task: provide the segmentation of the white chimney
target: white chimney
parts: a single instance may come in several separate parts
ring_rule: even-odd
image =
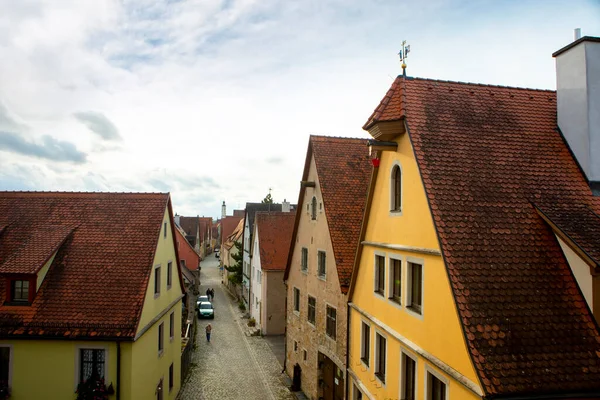
[[[594,195],[600,196],[600,38],[584,36],[554,53],[556,60],[557,86],[557,112],[558,126],[585,174]]]
[[[575,28],[574,31],[574,41],[576,41],[581,38],[581,28]]]
[[[180,217],[177,213],[174,217],[174,220],[177,225],[180,226]]]
[[[282,212],[286,212],[289,213],[291,209],[291,204],[284,199],[284,201],[282,203]]]

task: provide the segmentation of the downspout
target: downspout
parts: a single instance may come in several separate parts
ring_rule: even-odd
[[[121,392],[120,388],[121,388],[120,382],[121,374],[121,350],[120,343],[121,342],[117,341],[117,374],[116,381],[117,383],[116,400],[120,400],[120,396]]]
[[[347,320],[346,343],[346,354],[345,387],[345,398],[349,400],[349,391],[350,387],[348,370],[350,365],[349,357],[350,349],[350,339],[351,315],[348,298],[346,302],[347,312]]]
[[[286,372],[287,351],[287,308],[288,296],[287,294],[288,286],[286,281],[284,281],[285,289],[285,293],[286,293],[284,305],[285,309],[284,317],[286,322],[284,330],[284,361],[283,368],[281,372],[282,373]]]

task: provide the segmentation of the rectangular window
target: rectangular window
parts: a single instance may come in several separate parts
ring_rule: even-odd
[[[386,339],[378,333],[376,335],[376,367],[375,374],[379,379],[380,381],[385,383],[386,365]]]
[[[296,341],[294,341],[294,351],[296,352],[298,349],[298,342]]]
[[[173,389],[174,383],[174,368],[173,363],[172,363],[169,368],[169,392]]]
[[[161,278],[161,267],[159,266],[155,268],[154,285],[154,292],[155,296],[158,296],[160,294]]]
[[[167,267],[167,287],[170,288],[172,284],[172,262],[168,262]]]
[[[306,361],[307,361],[307,350],[303,350],[303,360]]]
[[[12,295],[11,297],[12,301],[21,302],[27,302],[29,299],[29,281],[25,280],[17,280],[12,282]]]
[[[318,276],[322,278],[325,278],[326,274],[326,252],[322,251],[318,251]]]
[[[162,353],[164,349],[164,323],[161,323],[158,328],[158,349],[159,355],[162,354]]]
[[[307,272],[308,268],[308,249],[306,248],[302,248],[301,255],[301,271],[306,272]]]
[[[361,343],[361,360],[369,367],[370,353],[370,325],[363,322],[362,324]]]
[[[300,312],[300,291],[298,288],[294,288],[293,290],[293,294],[294,298],[293,301],[294,311],[298,313]]]
[[[384,295],[385,289],[385,257],[380,255],[375,255],[375,280],[374,291],[380,295]]]
[[[156,395],[156,399],[159,400],[163,400],[163,380],[162,378],[159,382],[158,386],[157,384]]]
[[[164,238],[168,237],[167,236],[167,224],[165,221],[164,226]]]
[[[170,315],[170,340],[173,340],[174,336],[175,328],[175,322],[174,313],[173,311]]]
[[[401,304],[401,260],[395,259],[390,259],[390,291],[389,295],[390,299],[399,304]]]
[[[427,372],[428,377],[427,382],[427,400],[446,400],[446,384],[436,377],[436,376],[429,372]]]
[[[315,325],[316,317],[316,300],[313,296],[308,296],[307,318],[308,322],[314,325]]]
[[[401,385],[402,389],[402,398],[406,400],[416,400],[416,361],[410,357],[403,353],[402,354],[402,381]]]
[[[5,347],[0,347],[0,387],[9,387],[10,383],[9,381],[10,373],[10,358],[11,348],[7,346],[3,346]]]
[[[408,307],[415,312],[421,314],[422,310],[422,265],[415,263],[409,262],[408,264],[409,282]]]
[[[85,382],[92,377],[96,379],[105,379],[105,349],[80,349],[80,365],[79,378],[80,382]]]
[[[363,399],[363,395],[359,388],[358,388],[356,384],[353,384],[353,395],[352,399],[355,400],[361,400]]]
[[[326,310],[327,314],[326,323],[326,334],[330,337],[335,340],[336,338],[336,309],[332,307],[328,306],[327,306]]]

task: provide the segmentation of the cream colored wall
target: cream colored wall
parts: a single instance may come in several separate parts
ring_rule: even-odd
[[[182,294],[177,266],[178,262],[175,255],[175,250],[176,242],[172,235],[168,212],[168,209],[165,209],[163,220],[152,267],[152,271],[149,278],[141,317],[137,333],[139,333],[145,326],[174,301],[179,298]],[[160,264],[161,284],[160,295],[155,298],[154,291],[154,285],[156,266]],[[167,263],[172,261],[172,284],[169,290],[167,287]],[[164,223],[167,222],[167,235],[165,239],[164,235]]]
[[[132,400],[150,398],[154,397],[156,388],[160,379],[164,377],[165,399],[175,398],[179,390],[181,359],[181,301],[182,293],[175,254],[175,240],[172,236],[168,209],[165,209],[161,231],[159,236],[151,275],[148,284],[141,318],[137,333],[138,337],[144,329],[148,329],[132,345],[131,353],[132,375]],[[155,267],[161,265],[161,285],[160,296],[154,297],[154,281]],[[164,352],[160,357],[158,353],[158,327],[162,321],[164,325]],[[175,336],[173,341],[169,341],[169,316],[171,312],[175,312]],[[169,395],[168,386],[168,368],[172,362],[174,366],[174,389]],[[167,289],[167,265],[168,261],[172,261],[172,286]],[[167,234],[166,239],[163,231],[165,221],[167,225]],[[164,314],[159,320],[155,320],[160,314]]]
[[[53,261],[57,253],[56,251],[51,257],[44,265],[37,274],[36,292],[38,290],[39,290],[40,287],[49,269],[49,268]]]
[[[74,399],[79,378],[78,361],[79,348],[105,348],[107,358],[106,381],[107,387],[111,382],[116,390],[116,343],[109,342],[34,340],[11,340],[9,341],[0,341],[0,346],[12,346],[11,361],[12,366],[11,399],[17,400],[24,399]]]
[[[380,165],[365,237],[365,241],[423,249],[428,251],[395,250],[378,246],[364,245],[353,295],[351,302],[366,314],[373,316],[380,322],[448,365],[479,386],[478,379],[467,350],[444,262],[439,252],[439,245],[421,179],[407,135],[402,135],[398,140],[398,152],[382,152]],[[364,368],[360,360],[360,314],[352,309],[352,322],[350,356],[350,368],[377,398],[389,397],[396,398],[398,393],[400,343],[392,339],[388,341],[388,384],[379,386],[374,374],[374,358],[370,368]],[[407,260],[423,264],[423,288],[422,315],[414,314],[406,308],[407,274]],[[399,162],[402,169],[402,215],[390,214],[390,177],[394,162]],[[402,262],[402,306],[388,299],[390,277],[389,273],[390,257],[399,258]],[[374,294],[374,272],[375,254],[384,255],[386,260],[386,297]],[[462,385],[451,379],[450,386],[452,391],[462,391],[457,387]],[[419,389],[424,385],[423,374],[419,374]],[[372,330],[372,346],[376,336]],[[419,364],[424,365],[425,361],[421,359]],[[376,350],[372,347],[372,356]]]
[[[263,271],[262,280],[262,297],[263,301],[261,321],[263,321],[262,326],[262,333],[265,335],[279,335],[285,333],[285,306],[286,290],[283,281],[284,271]]]
[[[302,389],[310,398],[317,398],[317,359],[319,350],[337,363],[340,369],[345,370],[346,350],[346,331],[347,297],[341,293],[339,281],[325,212],[317,212],[317,221],[312,221],[310,212],[306,208],[315,194],[319,205],[323,200],[313,157],[307,180],[316,182],[315,188],[305,188],[304,204],[299,204],[300,221],[298,226],[287,284],[287,334],[286,371],[290,377],[293,376],[293,366],[297,363],[302,367]],[[333,341],[325,334],[326,320],[326,304],[336,308],[337,326],[337,340]],[[317,250],[326,250],[326,281],[317,277]],[[307,302],[308,294],[316,298],[316,323],[315,328],[307,322]],[[300,312],[298,316],[293,310],[293,287],[300,288]],[[308,273],[301,272],[301,247],[308,247]],[[297,352],[293,352],[295,339],[299,343]],[[303,349],[307,349],[307,361],[303,360]]]
[[[565,243],[560,237],[556,236],[559,243],[581,290],[592,312],[594,311],[593,306],[593,278],[591,274],[590,267],[579,255],[572,250],[570,246]]]
[[[159,320],[135,342],[132,344],[131,355],[132,362],[131,367],[132,378],[131,383],[132,396],[131,400],[155,398],[156,388],[161,378],[163,379],[164,399],[175,399],[180,389],[181,359],[181,306],[178,302]],[[160,323],[164,323],[164,350],[161,355],[158,351],[158,332]],[[168,384],[168,373],[172,362],[174,367],[174,389],[169,393]],[[174,318],[175,324],[173,341],[169,337],[169,316],[174,311]]]

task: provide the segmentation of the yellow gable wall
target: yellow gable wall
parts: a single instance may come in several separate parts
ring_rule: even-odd
[[[11,399],[74,399],[79,377],[78,361],[80,348],[104,348],[106,352],[107,374],[105,378],[107,387],[111,382],[116,390],[116,344],[112,342],[34,340],[11,340],[9,341],[0,341],[0,346],[11,346]]]
[[[37,274],[36,291],[39,290],[40,286],[41,286],[50,266],[54,260],[55,257],[58,251],[56,251],[44,265]]]
[[[140,399],[153,398],[159,381],[163,379],[164,399],[175,398],[179,390],[181,359],[181,316],[182,312],[181,299],[183,294],[181,289],[175,252],[175,240],[172,233],[168,210],[167,208],[164,215],[154,260],[152,272],[148,284],[141,319],[138,328],[138,338],[131,346],[130,352],[131,356],[131,389],[133,394],[132,399]],[[164,351],[159,356],[158,347],[158,332],[160,323],[164,323]],[[174,367],[175,383],[174,389],[169,394],[168,385],[168,370],[172,362]],[[171,342],[169,336],[169,315],[174,312],[174,338]],[[160,264],[160,294],[155,296],[155,274]],[[172,286],[167,287],[167,263],[172,261]],[[167,224],[165,237],[165,223]]]
[[[408,350],[397,337],[385,331],[384,327],[397,333],[418,348],[438,359],[478,386],[479,382],[467,351],[455,305],[423,186],[410,142],[406,134],[396,139],[398,143],[398,152],[383,152],[378,174],[365,236],[363,249],[353,294],[350,327],[350,371],[377,398],[398,398],[400,374],[400,348]],[[412,313],[406,309],[407,273],[407,260],[423,264],[423,287],[422,316]],[[378,330],[387,340],[387,382],[384,386],[374,377],[375,331],[379,324]],[[402,170],[402,215],[390,215],[390,193],[391,171],[395,162],[399,162]],[[389,272],[390,256],[402,260],[402,306],[388,300],[390,276]],[[376,254],[386,256],[386,297],[374,294],[374,267]],[[371,323],[371,356],[370,367],[366,367],[361,359],[361,321]],[[448,377],[451,399],[477,398],[472,391],[467,390],[454,379]],[[417,356],[418,398],[424,398],[425,366],[431,363],[425,358]],[[449,377],[434,366],[435,371]],[[398,246],[391,249],[383,245]]]

